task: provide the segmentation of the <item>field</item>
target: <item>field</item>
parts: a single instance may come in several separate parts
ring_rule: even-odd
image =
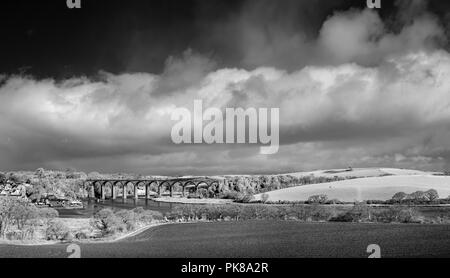
[[[348,202],[371,200],[380,200],[384,201],[390,199],[395,193],[402,192],[410,194],[416,191],[426,191],[430,189],[436,189],[442,199],[450,196],[450,176],[436,176],[427,174],[425,175],[409,175],[385,176],[353,179],[328,183],[307,185],[278,190],[267,193],[269,197],[268,201],[306,201],[310,196],[322,194],[327,195],[329,199],[337,199],[341,201]],[[261,194],[255,196],[256,200],[261,199]]]
[[[366,252],[367,246],[371,244],[378,244],[381,248],[381,257],[450,257],[450,225],[379,224],[325,223],[308,223],[285,221],[247,221],[243,222],[227,222],[184,224],[173,224],[152,228],[136,236],[114,243],[81,244],[81,257],[160,257],[183,258],[221,257],[230,258],[265,258],[269,257],[282,258],[348,257],[365,258],[369,256]],[[0,257],[42,257],[63,258],[69,255],[66,251],[67,243],[58,245],[25,247],[0,245]]]
[[[388,175],[400,175],[404,176],[411,175],[429,175],[434,173],[432,172],[426,172],[418,170],[405,169],[391,168],[354,168],[352,169],[337,169],[319,170],[308,172],[300,172],[292,173],[288,174],[290,175],[298,177],[308,176],[312,175],[318,177],[327,177],[331,178],[336,177],[340,177],[344,178],[349,177],[361,178],[374,177],[380,177]]]

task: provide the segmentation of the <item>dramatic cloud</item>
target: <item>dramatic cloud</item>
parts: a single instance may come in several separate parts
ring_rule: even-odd
[[[296,22],[297,19],[293,18],[288,14],[282,23],[264,24],[265,18],[254,19],[245,14],[234,24],[235,28],[241,36],[241,42],[244,55],[244,66],[271,66],[293,70],[306,65],[338,65],[343,63],[354,62],[367,66],[376,65],[389,55],[425,49],[433,49],[437,45],[445,41],[445,34],[437,18],[421,9],[415,8],[420,1],[406,1],[409,5],[403,4],[393,23],[385,24],[377,13],[372,10],[351,10],[343,12],[337,12],[331,17],[326,20],[319,30],[317,37],[307,34],[312,32],[304,28],[297,28],[285,22]]]
[[[316,39],[308,42],[299,36],[288,39],[283,35],[279,42],[268,41],[257,32],[251,31],[249,39],[255,39],[261,49],[246,57],[248,63],[266,65],[250,70],[235,68],[217,68],[214,61],[189,50],[180,57],[169,57],[163,74],[133,73],[117,75],[101,72],[97,78],[74,78],[58,81],[50,79],[40,80],[25,76],[0,76],[0,169],[34,169],[42,166],[52,168],[74,167],[87,171],[125,171],[155,174],[193,174],[283,172],[305,169],[353,166],[393,166],[440,170],[450,163],[450,81],[450,54],[437,46],[445,39],[445,32],[436,18],[426,13],[416,13],[413,8],[400,17],[402,24],[398,32],[389,32],[377,13],[370,10],[338,12],[324,22]],[[202,99],[205,107],[280,107],[280,132],[281,146],[278,154],[269,156],[260,155],[258,146],[242,145],[174,145],[170,137],[172,125],[171,114],[177,106],[192,109],[194,99]],[[285,61],[284,55],[291,55],[291,67],[276,67],[271,61]],[[242,44],[251,45],[244,39]]]

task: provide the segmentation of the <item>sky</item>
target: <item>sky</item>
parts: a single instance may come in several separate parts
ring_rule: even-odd
[[[68,9],[65,0],[39,1],[19,1],[3,3],[0,12],[0,171],[75,168],[81,171],[116,172],[163,175],[264,174],[352,167],[395,167],[438,171],[450,169],[450,46],[450,2],[426,0],[382,1],[382,9],[367,9],[365,0],[310,1],[304,0],[202,0],[130,1],[82,0],[82,9]],[[262,155],[257,144],[174,144],[171,139],[172,113],[178,107],[192,108],[194,100],[203,100],[205,107],[280,108],[280,148],[277,154]]]

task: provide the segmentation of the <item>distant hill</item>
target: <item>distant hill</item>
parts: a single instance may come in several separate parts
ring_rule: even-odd
[[[312,175],[318,177],[340,177],[344,178],[353,177],[358,178],[373,177],[377,177],[391,175],[424,175],[433,174],[436,172],[426,172],[418,170],[403,169],[393,168],[350,168],[346,169],[339,169],[323,170],[319,170],[308,172],[299,172],[286,174],[296,177],[300,177]]]
[[[379,173],[383,172],[390,173],[392,176],[378,176],[366,178],[361,178],[332,182],[299,186],[277,190],[266,193],[269,197],[268,201],[304,201],[314,195],[325,194],[330,199],[337,199],[341,201],[348,202],[370,200],[389,200],[395,193],[402,192],[410,194],[416,191],[426,191],[430,189],[434,189],[438,191],[440,197],[443,198],[450,196],[450,176],[435,176],[430,173],[420,172],[416,173],[410,169],[405,172],[399,169],[389,169],[385,171],[381,168]],[[261,200],[261,193],[255,196],[256,200]],[[367,174],[371,171],[363,171],[359,172]],[[377,174],[374,170],[371,174]]]

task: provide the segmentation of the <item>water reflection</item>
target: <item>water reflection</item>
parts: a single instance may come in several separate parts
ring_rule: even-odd
[[[89,218],[93,216],[96,212],[104,208],[125,209],[132,209],[138,207],[142,207],[145,209],[157,211],[165,213],[171,210],[177,204],[157,202],[151,200],[139,199],[140,200],[129,199],[125,200],[121,199],[113,200],[106,200],[97,202],[94,200],[83,200],[84,209],[57,209],[59,213],[60,217],[69,218]]]

